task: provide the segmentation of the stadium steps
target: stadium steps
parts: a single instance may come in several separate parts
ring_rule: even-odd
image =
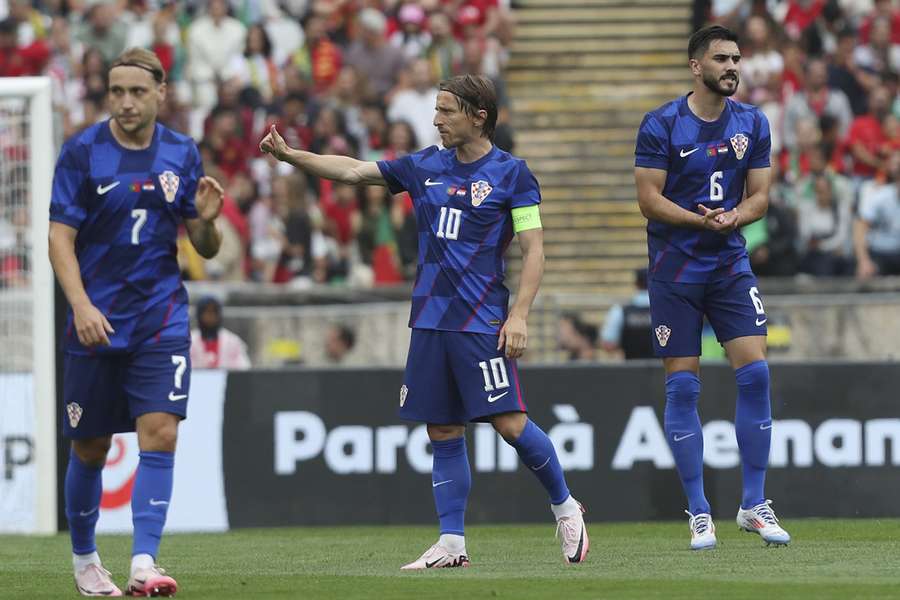
[[[646,265],[645,221],[636,204],[633,174],[633,154],[636,131],[644,114],[688,90],[690,83],[685,57],[692,7],[691,0],[519,0],[516,4],[517,27],[506,74],[516,141],[515,154],[526,159],[542,186],[546,266],[543,291],[630,295],[634,269]],[[520,263],[510,260],[511,285],[515,286]]]

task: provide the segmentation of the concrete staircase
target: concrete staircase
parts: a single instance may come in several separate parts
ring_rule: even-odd
[[[519,0],[516,4],[517,30],[506,78],[509,89],[516,139],[515,155],[525,158],[542,186],[547,267],[542,288],[543,293],[573,293],[627,294],[632,286],[634,269],[646,264],[645,223],[637,206],[633,178],[633,153],[636,132],[644,113],[689,90],[690,80],[685,57],[690,28],[691,0]],[[520,263],[514,259],[509,264],[514,287]]]

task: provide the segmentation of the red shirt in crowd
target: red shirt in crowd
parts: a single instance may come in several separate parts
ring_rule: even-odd
[[[39,40],[27,46],[14,48],[0,48],[0,76],[5,77],[28,76],[40,74],[50,57],[50,52],[48,47],[44,42]]]
[[[891,23],[891,40],[892,44],[900,44],[900,10],[896,10],[892,12]],[[873,20],[877,17],[873,14],[866,17],[860,27],[859,34],[860,44],[868,44]]]
[[[808,27],[813,24],[822,11],[826,3],[826,0],[813,0],[807,3],[796,0],[790,0],[787,12],[785,16],[783,25],[789,36],[796,39]]]
[[[875,117],[867,114],[858,117],[853,121],[849,130],[845,146],[849,150],[854,144],[862,144],[868,152],[877,156],[887,141],[880,121]],[[865,177],[872,177],[876,175],[876,169],[858,160],[854,161],[853,174]]]

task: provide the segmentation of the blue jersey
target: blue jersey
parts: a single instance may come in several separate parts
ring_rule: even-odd
[[[495,147],[483,157],[471,163],[459,163],[453,149],[442,150],[434,146],[392,161],[378,161],[378,166],[392,193],[407,191],[413,199],[418,228],[418,261],[409,326],[413,328],[497,334],[507,316],[509,293],[504,284],[505,265],[503,255],[513,236],[511,209],[540,204],[540,187],[525,162]]]
[[[55,170],[49,219],[78,229],[75,246],[82,280],[90,300],[107,318],[116,332],[110,336],[111,346],[88,350],[80,344],[74,331],[70,311],[66,337],[66,350],[75,353],[120,351],[133,348],[149,340],[189,338],[188,300],[177,261],[176,240],[181,219],[198,217],[193,198],[203,172],[198,150],[191,139],[157,124],[150,147],[142,150],[124,149],[114,138],[108,121],[90,127],[68,140],[63,146]]]
[[[636,145],[636,166],[665,170],[667,175],[662,195],[686,210],[698,212],[697,205],[702,204],[710,209],[721,208],[729,211],[743,200],[748,169],[767,168],[770,164],[770,132],[767,118],[756,107],[727,99],[721,116],[715,122],[705,122],[692,113],[685,96],[668,103],[646,115],[639,129]],[[656,280],[689,283],[701,283],[720,280],[730,275],[751,270],[743,236],[737,230],[726,236],[713,231],[679,227],[651,220],[647,226],[649,254],[649,276]]]

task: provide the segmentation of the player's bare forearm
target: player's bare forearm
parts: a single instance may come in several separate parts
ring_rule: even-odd
[[[752,169],[748,171],[746,182],[747,192],[747,197],[737,205],[737,210],[739,217],[736,221],[736,227],[741,227],[757,221],[764,216],[768,209],[771,169],[768,167],[759,169]]]
[[[635,176],[639,206],[643,216],[649,220],[657,221],[676,226],[698,229],[704,229],[704,220],[701,215],[687,210],[662,195],[667,174],[664,170],[641,167],[635,167]]]
[[[67,225],[51,221],[49,232],[49,258],[55,274],[70,305],[74,308],[92,304],[86,292],[80,273],[80,266],[76,256],[74,247],[77,230]]]
[[[538,228],[524,231],[518,234],[523,257],[523,264],[516,299],[510,311],[510,315],[515,315],[525,319],[528,315],[541,283],[544,269],[543,230]]]
[[[220,249],[222,241],[222,235],[214,221],[207,221],[200,219],[187,219],[185,223],[190,241],[195,249],[203,258],[208,259],[215,257]]]

